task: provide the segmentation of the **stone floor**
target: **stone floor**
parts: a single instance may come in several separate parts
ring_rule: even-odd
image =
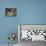
[[[46,42],[44,41],[34,41],[32,42],[31,40],[25,41],[26,40],[21,40],[19,44],[15,44],[14,46],[46,46]],[[6,44],[0,44],[0,46],[9,46]],[[10,44],[10,46],[11,46],[11,45]]]
[[[46,42],[44,41],[34,41],[32,42],[31,40],[25,41],[26,40],[21,40],[20,42],[20,46],[46,46]]]

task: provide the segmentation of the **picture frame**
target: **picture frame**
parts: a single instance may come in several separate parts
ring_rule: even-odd
[[[5,8],[5,16],[16,16],[16,8]]]

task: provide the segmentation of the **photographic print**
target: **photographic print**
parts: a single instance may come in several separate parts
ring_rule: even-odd
[[[16,16],[16,8],[5,8],[5,16]]]

